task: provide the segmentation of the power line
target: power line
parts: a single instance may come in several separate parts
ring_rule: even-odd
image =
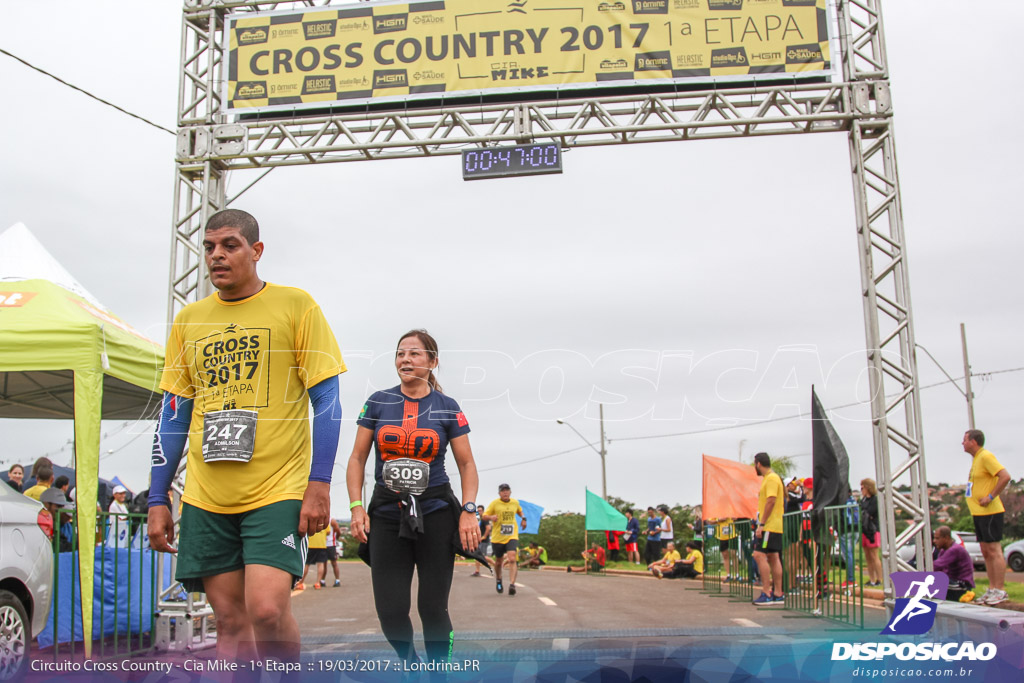
[[[5,50],[0,47],[0,53],[6,55],[32,69],[55,80],[64,85],[85,95],[117,110],[118,111],[143,122],[162,131],[163,131],[175,136],[175,132],[151,121],[143,117],[128,111],[83,89],[64,80],[55,75],[48,72]]]
[[[808,411],[792,415],[747,422],[740,424],[706,428],[684,432],[609,439],[609,441],[621,441],[642,440],[695,435],[742,428],[808,417],[812,414]],[[972,377],[978,377],[984,379],[993,375],[1023,371],[1024,367],[1013,368],[983,373],[972,373]],[[867,405],[867,402],[854,402],[825,409],[831,411],[847,408]],[[945,380],[922,386],[921,390],[933,388],[954,382],[954,380]],[[957,381],[964,377],[957,377]]]
[[[625,436],[621,438],[608,439],[609,444],[612,441],[632,441],[655,438],[667,438],[671,436],[691,436],[695,434],[704,434],[731,429],[738,429],[788,420],[794,420],[810,416],[809,412],[763,420],[759,420],[738,425],[731,425],[667,434],[652,434],[645,436]],[[524,465],[580,451],[594,446],[591,442],[565,451],[505,465],[478,470],[480,472],[486,472]],[[995,370],[989,373],[971,373],[971,377],[987,379],[994,375],[1024,372],[1024,368],[1010,368],[1006,370]],[[851,408],[868,404],[859,400],[825,409],[827,411],[836,411],[846,408]],[[950,380],[942,381],[924,385],[921,389],[930,389],[945,384],[949,384]],[[811,454],[798,454],[790,457],[801,458]],[[959,376],[956,380],[963,380]]]
[[[580,446],[567,450],[527,460],[489,468],[479,469],[478,472],[484,472],[497,470],[535,462],[578,451],[592,446],[589,444],[585,444],[587,445]]]

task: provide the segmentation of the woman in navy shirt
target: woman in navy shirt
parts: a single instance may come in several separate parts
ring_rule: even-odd
[[[475,511],[478,477],[468,437],[469,424],[455,400],[444,395],[433,373],[438,364],[438,343],[424,330],[412,330],[400,338],[394,362],[401,382],[398,386],[371,394],[360,414],[356,438],[347,471],[347,486],[352,505],[352,536],[368,545],[375,605],[385,637],[404,661],[416,661],[410,612],[411,583],[414,566],[419,578],[418,606],[429,660],[450,662],[453,634],[448,605],[456,543],[473,552],[481,540]],[[371,445],[375,452],[374,474],[376,485],[368,507],[359,498]],[[463,505],[453,494],[445,468],[445,457],[449,446],[460,473]]]

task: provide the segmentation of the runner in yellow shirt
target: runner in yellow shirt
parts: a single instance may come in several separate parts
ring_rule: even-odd
[[[256,271],[264,249],[256,219],[242,210],[223,210],[210,217],[203,236],[206,269],[217,292],[184,308],[176,317],[167,342],[164,370],[160,385],[165,394],[153,446],[148,526],[152,549],[171,553],[175,534],[168,492],[187,441],[188,461],[180,524],[182,538],[175,577],[190,591],[205,591],[218,621],[218,657],[227,660],[277,659],[297,663],[300,649],[299,627],[291,611],[290,588],[302,574],[306,539],[329,525],[331,474],[337,449],[341,419],[337,375],[345,371],[339,348],[320,308],[307,292],[262,281]],[[311,439],[309,403],[314,409]]]
[[[515,582],[518,570],[517,555],[519,528],[514,520],[517,514],[522,518],[520,526],[525,531],[527,524],[527,520],[517,500],[511,497],[511,490],[509,484],[500,484],[499,489],[499,498],[494,500],[487,506],[481,519],[492,522],[491,540],[495,562],[496,591],[500,594],[503,592],[502,565],[507,564],[510,568],[509,596],[514,596],[516,592]]]

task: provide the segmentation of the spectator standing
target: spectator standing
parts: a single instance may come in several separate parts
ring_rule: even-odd
[[[622,531],[615,531],[605,530],[606,542],[609,553],[609,559],[614,562],[618,560],[618,556],[620,548],[620,537],[625,533]]]
[[[626,510],[625,514],[627,518],[627,528],[622,540],[624,542],[627,555],[627,561],[640,565],[640,557],[638,549],[638,540],[640,532],[639,520],[635,519],[633,510]]]
[[[990,451],[984,449],[985,437],[982,431],[974,429],[966,431],[963,440],[963,450],[973,457],[965,497],[974,521],[975,529],[984,559],[990,586],[989,590],[974,602],[990,605],[1002,604],[1008,598],[1004,585],[1006,567],[1001,545],[1004,523],[1005,509],[999,496],[1010,480],[1009,473]]]
[[[48,464],[41,464],[35,471],[36,484],[24,491],[24,495],[39,501],[41,493],[52,486],[54,477],[52,466]]]
[[[15,463],[9,468],[8,475],[8,484],[15,490],[22,493],[22,484],[24,477],[24,467],[20,464]]]
[[[755,531],[754,558],[757,563],[762,582],[762,593],[753,603],[760,605],[784,603],[782,567],[781,560],[785,488],[780,477],[771,470],[771,461],[767,453],[761,452],[754,455],[754,469],[763,479],[759,493],[758,510],[758,522]]]
[[[660,535],[660,540],[663,547],[669,542],[674,542],[674,533],[673,522],[669,513],[669,509],[666,505],[662,505],[658,508],[661,513],[661,519],[659,525],[661,530]]]
[[[882,569],[879,555],[880,541],[880,533],[879,514],[877,498],[877,487],[875,481],[870,478],[866,478],[861,481],[860,515],[861,519],[862,541],[869,577],[868,587],[881,587]]]
[[[655,508],[649,506],[647,509],[647,523],[645,553],[645,561],[650,564],[659,560],[661,555],[660,526],[660,519],[657,515]]]
[[[855,552],[856,532],[860,522],[859,507],[853,496],[852,490],[849,489],[843,519],[844,526],[840,534],[840,549],[846,568],[847,579],[841,587],[846,588],[851,588],[856,585],[855,574],[856,556]]]

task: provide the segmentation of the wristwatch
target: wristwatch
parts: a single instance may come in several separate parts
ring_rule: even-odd
[[[462,510],[468,513],[472,514],[476,514],[477,510],[477,505],[473,502],[467,502],[462,506]]]

